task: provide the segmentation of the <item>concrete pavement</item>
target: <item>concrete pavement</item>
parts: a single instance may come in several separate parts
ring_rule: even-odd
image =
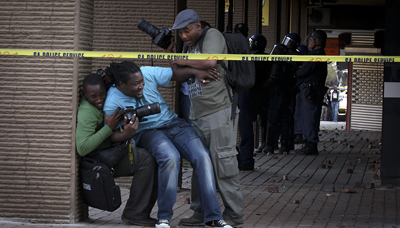
[[[382,186],[379,179],[380,157],[380,146],[381,132],[367,131],[345,131],[344,122],[334,122],[322,121],[321,125],[319,149],[320,154],[316,156],[304,156],[296,155],[292,152],[285,156],[280,154],[268,155],[260,153],[256,154],[256,169],[252,171],[240,171],[242,193],[245,201],[245,227],[273,228],[310,227],[358,227],[362,228],[389,227],[400,227],[400,187]],[[129,189],[122,187],[123,204],[118,210],[112,213],[90,208],[89,213],[89,219],[76,224],[37,224],[23,223],[7,218],[0,219],[0,227],[97,227],[125,227],[129,226],[119,219],[128,196]],[[177,201],[174,207],[174,216],[171,222],[171,227],[177,228],[180,219],[191,215],[189,202],[190,198],[190,180],[192,172],[191,167],[185,167],[183,175],[183,186],[184,190],[178,193]],[[152,211],[152,217],[156,218],[157,205]]]

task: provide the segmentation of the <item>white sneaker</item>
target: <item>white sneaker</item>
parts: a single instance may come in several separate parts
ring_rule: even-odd
[[[170,228],[169,221],[170,220],[159,219],[157,223],[155,225],[156,228]]]

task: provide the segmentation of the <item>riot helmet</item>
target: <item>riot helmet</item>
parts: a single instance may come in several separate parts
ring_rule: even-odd
[[[324,49],[326,45],[327,36],[326,32],[322,30],[317,30],[312,33],[311,37],[313,37],[314,41],[314,46],[322,46]]]
[[[296,52],[297,52],[302,55],[307,55],[308,53],[308,47],[304,45],[300,45],[296,48]]]
[[[279,43],[277,44],[275,44],[272,50],[271,49],[270,55],[285,55],[289,53],[289,49],[286,45]]]
[[[259,34],[255,34],[250,37],[252,38],[249,38],[249,44],[251,51],[255,51],[258,50],[264,52],[265,49],[267,44],[267,40],[263,35]]]
[[[299,45],[301,41],[301,40],[300,36],[296,33],[289,33],[283,38],[282,43],[282,44],[286,45],[289,49],[294,51]]]

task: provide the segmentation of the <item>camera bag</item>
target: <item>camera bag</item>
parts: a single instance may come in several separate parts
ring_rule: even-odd
[[[128,144],[129,143],[128,140],[122,143],[116,144],[111,147],[101,151],[98,153],[98,157],[102,163],[104,163],[109,166],[108,167],[112,168],[120,161],[123,156],[129,152]]]
[[[84,203],[90,206],[95,208],[112,212],[119,208],[121,204],[121,194],[119,186],[116,186],[113,175],[114,175],[114,170],[103,163],[99,162],[95,159],[83,157],[80,163],[80,170],[79,168],[81,182],[82,186],[83,198]]]

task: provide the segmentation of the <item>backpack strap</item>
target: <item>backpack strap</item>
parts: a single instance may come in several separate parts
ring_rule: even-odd
[[[237,94],[235,97],[235,92],[234,94],[233,90],[231,94],[231,88],[233,88],[229,85],[228,78],[228,74],[230,74],[230,72],[226,65],[222,60],[218,60],[217,63],[221,65],[221,66],[225,71],[226,72],[225,79],[225,84],[228,94],[229,98],[232,103],[231,114],[231,119],[235,119],[236,115],[236,107],[238,103],[238,98]]]

